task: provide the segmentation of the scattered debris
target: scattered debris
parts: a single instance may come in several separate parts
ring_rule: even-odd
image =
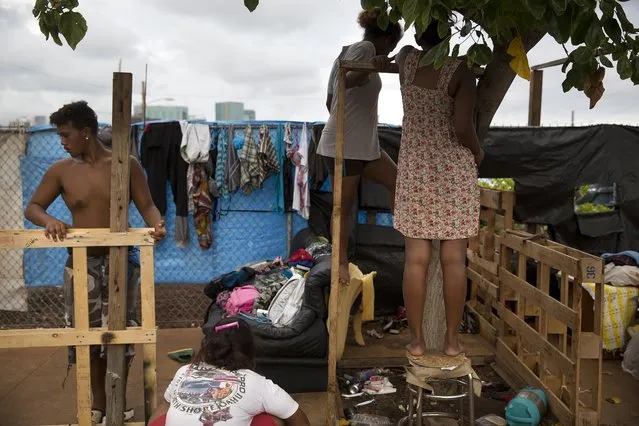
[[[388,378],[384,376],[372,376],[364,385],[364,392],[373,395],[378,395],[394,393],[396,392],[396,388],[392,384]]]
[[[366,331],[367,334],[372,337],[376,337],[378,339],[382,339],[384,335],[377,330],[375,329],[370,329]]]
[[[618,397],[610,397],[606,398],[606,401],[614,405],[618,405],[621,403],[621,399]]]
[[[489,414],[475,420],[475,426],[507,426],[506,420],[496,415]]]

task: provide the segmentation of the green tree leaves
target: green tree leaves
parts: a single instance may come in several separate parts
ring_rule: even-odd
[[[244,4],[247,9],[251,12],[252,12],[257,8],[259,4],[259,0],[244,0]]]
[[[79,0],[36,0],[33,10],[34,17],[38,19],[40,30],[48,41],[49,37],[59,46],[63,45],[60,35],[62,35],[70,47],[74,50],[87,33],[88,26],[85,19],[81,13],[72,10],[79,5]]]

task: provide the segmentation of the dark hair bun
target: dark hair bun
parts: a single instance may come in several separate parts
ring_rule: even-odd
[[[361,11],[358,17],[358,24],[364,29],[377,28],[378,24],[377,25],[377,20],[382,11],[378,8],[369,11],[365,10]]]

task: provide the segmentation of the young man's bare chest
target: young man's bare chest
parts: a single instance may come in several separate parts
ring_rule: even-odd
[[[108,215],[110,203],[110,195],[111,173],[110,160],[94,164],[90,164],[82,162],[73,162],[63,173],[61,181],[62,187],[62,196],[69,209],[74,213],[84,210],[98,211],[104,209]]]

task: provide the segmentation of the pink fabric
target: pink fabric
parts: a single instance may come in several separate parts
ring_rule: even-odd
[[[226,310],[229,315],[235,315],[241,312],[248,313],[252,312],[255,299],[256,299],[260,292],[253,286],[242,286],[234,289],[229,298],[226,305]]]
[[[147,425],[150,426],[165,426],[166,422],[166,414],[163,415],[155,419]]]

